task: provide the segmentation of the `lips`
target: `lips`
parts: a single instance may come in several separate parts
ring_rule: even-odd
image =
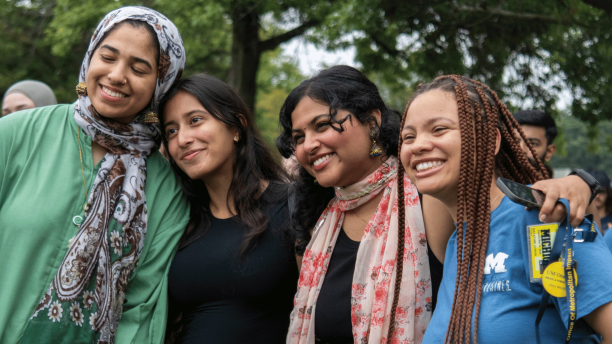
[[[194,158],[201,152],[205,149],[199,149],[197,150],[191,150],[186,152],[181,158],[181,160],[186,161],[192,160]]]
[[[315,167],[319,165],[327,160],[332,157],[333,153],[329,153],[316,159],[313,163],[313,164]]]
[[[100,88],[101,92],[100,93],[102,97],[108,100],[115,101],[120,101],[130,96],[113,88],[108,87],[100,84]]]
[[[442,160],[432,160],[434,161],[423,162],[417,163],[413,168],[418,172],[423,172],[434,168],[442,165],[445,162]]]

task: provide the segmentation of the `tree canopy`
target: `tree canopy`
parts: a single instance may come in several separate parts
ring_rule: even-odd
[[[322,49],[332,50],[354,45],[357,52],[356,61],[364,71],[388,92],[394,105],[404,103],[414,86],[442,74],[463,74],[487,83],[516,108],[535,107],[555,112],[555,101],[561,89],[570,90],[574,100],[570,110],[573,116],[592,123],[612,117],[612,88],[608,87],[612,72],[612,5],[604,0],[430,0],[187,0],[0,0],[0,30],[3,40],[0,50],[4,63],[0,65],[0,94],[14,82],[25,78],[41,80],[51,85],[61,102],[73,101],[78,69],[90,36],[98,21],[110,10],[127,5],[143,5],[162,12],[175,22],[183,37],[187,52],[186,75],[205,72],[227,81],[237,89],[251,107],[260,107],[275,114],[288,87],[294,87],[302,77],[292,61],[286,61],[278,52],[279,45],[301,35]],[[291,76],[286,83],[279,83],[277,76],[290,71]],[[268,116],[261,109],[256,109],[257,118]]]

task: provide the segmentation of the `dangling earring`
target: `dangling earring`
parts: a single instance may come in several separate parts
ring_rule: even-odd
[[[236,142],[236,144],[239,140],[239,136],[235,136],[234,138],[234,142]]]
[[[371,130],[369,134],[369,136],[373,143],[369,154],[371,158],[374,158],[382,155],[383,153],[382,149],[377,145],[376,140],[376,139],[378,135],[378,129],[371,128]]]
[[[76,87],[76,89],[77,95],[82,96],[87,96],[87,87],[85,82],[80,82]]]
[[[148,112],[147,112],[144,119],[144,123],[149,124],[158,123],[159,121],[155,112],[150,111]]]

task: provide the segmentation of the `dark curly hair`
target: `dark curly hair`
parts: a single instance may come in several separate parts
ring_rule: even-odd
[[[165,133],[164,120],[165,104],[180,92],[186,92],[194,96],[211,115],[227,125],[238,129],[240,140],[235,143],[236,149],[233,166],[233,175],[228,194],[228,203],[230,195],[233,197],[237,214],[233,219],[246,227],[244,242],[241,251],[241,256],[256,246],[258,239],[267,228],[268,220],[259,208],[257,200],[261,193],[261,181],[279,182],[286,181],[288,177],[257,129],[248,107],[235,91],[221,80],[206,74],[199,74],[177,81],[160,102],[159,114],[161,129]],[[183,191],[191,205],[190,223],[181,240],[179,249],[184,248],[205,234],[211,224],[209,204],[210,198],[203,181],[192,179],[180,169],[170,155],[168,159],[175,173],[180,177]],[[168,142],[165,134],[161,138],[164,146],[168,152]],[[242,123],[240,115],[244,117],[246,123]]]
[[[288,158],[295,153],[295,146],[292,140],[292,124],[291,115],[300,101],[306,97],[329,105],[332,128],[340,133],[344,131],[343,123],[353,117],[363,124],[371,123],[378,134],[377,142],[385,152],[381,158],[385,160],[390,156],[397,156],[398,148],[398,136],[401,116],[398,111],[388,108],[382,98],[376,85],[355,68],[340,65],[322,71],[314,77],[304,81],[289,94],[282,107],[279,116],[279,120],[283,131],[277,139],[276,144],[283,157]],[[293,190],[295,209],[292,215],[291,232],[296,238],[296,252],[302,255],[310,239],[310,231],[329,202],[334,196],[334,191],[332,187],[323,187],[315,183],[315,179],[300,165],[299,170],[299,179],[295,184]],[[337,118],[338,110],[345,110],[350,114],[342,118]],[[381,115],[380,124],[372,114],[376,110],[380,111]]]

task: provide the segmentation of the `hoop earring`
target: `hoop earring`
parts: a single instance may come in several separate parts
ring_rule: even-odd
[[[372,128],[369,134],[369,136],[372,141],[372,146],[369,154],[370,158],[374,158],[382,155],[383,153],[382,149],[377,145],[376,140],[376,139],[378,135],[378,129]]]

